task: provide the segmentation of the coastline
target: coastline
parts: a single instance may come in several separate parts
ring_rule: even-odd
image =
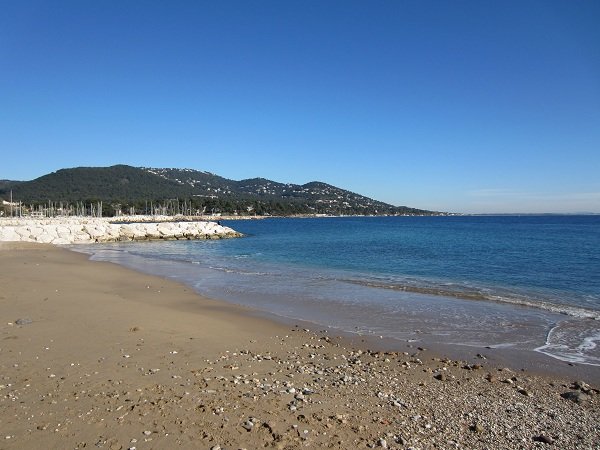
[[[266,444],[275,448],[296,448],[308,445],[338,448],[377,446],[392,448],[427,447],[513,448],[550,440],[563,448],[588,448],[598,442],[599,397],[592,389],[571,387],[574,377],[542,376],[503,367],[503,358],[457,362],[417,348],[389,348],[389,341],[373,338],[332,336],[322,331],[303,331],[310,326],[291,321],[277,323],[257,311],[201,297],[189,287],[170,280],[144,274],[110,263],[88,261],[87,255],[41,244],[1,244],[0,248],[1,310],[0,339],[2,379],[0,419],[0,448],[81,448],[94,445],[107,448],[202,448],[246,446],[252,449]],[[560,397],[567,392],[578,392],[580,403]]]
[[[359,345],[386,350],[405,350],[418,347],[425,347],[444,357],[478,363],[482,360],[477,354],[483,355],[489,364],[526,370],[537,374],[585,379],[596,384],[600,383],[600,367],[591,363],[587,364],[572,358],[560,358],[551,353],[545,354],[542,348],[547,341],[547,333],[569,323],[569,315],[552,312],[547,314],[552,316],[542,324],[536,316],[540,310],[546,315],[546,310],[525,305],[493,301],[482,303],[477,300],[447,299],[442,295],[425,295],[420,290],[416,305],[430,302],[415,316],[409,307],[393,309],[386,316],[374,300],[375,307],[365,302],[353,304],[337,301],[331,294],[343,296],[350,294],[344,290],[347,279],[334,273],[294,271],[292,277],[282,278],[272,267],[256,266],[243,257],[245,250],[235,250],[234,255],[242,255],[234,267],[227,263],[222,267],[217,259],[203,259],[195,252],[185,253],[180,251],[189,247],[173,243],[73,246],[69,248],[91,255],[91,260],[114,262],[128,268],[182,282],[206,297],[249,308],[259,315],[281,323],[293,325],[302,321],[308,329],[327,329],[330,333],[342,335]],[[485,317],[486,312],[509,311],[502,321],[495,317],[484,325],[505,327],[495,332],[476,322],[474,326],[459,324],[449,340],[447,330],[454,330],[445,322],[453,317],[448,313],[473,306],[482,308],[477,317]],[[281,291],[281,279],[303,286],[300,290]],[[372,299],[384,290],[362,291],[358,297]],[[398,305],[407,304],[411,297],[398,298]],[[591,319],[576,319],[594,326],[597,322]],[[515,319],[514,327],[507,326],[505,321]],[[332,286],[326,283],[330,280],[343,282]],[[467,333],[462,337],[458,334],[463,328]],[[252,269],[241,268],[250,263]]]

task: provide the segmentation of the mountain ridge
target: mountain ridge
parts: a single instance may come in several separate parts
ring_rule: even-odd
[[[49,202],[83,202],[102,201],[107,203],[107,214],[111,214],[110,207],[116,211],[121,208],[142,208],[149,202],[185,201],[196,210],[205,210],[233,214],[287,215],[304,214],[347,215],[435,215],[440,213],[403,206],[395,206],[319,181],[313,181],[303,184],[283,183],[260,177],[250,178],[237,181],[208,172],[194,169],[135,167],[121,164],[107,167],[80,167],[61,169],[29,181],[19,181],[1,180],[0,185],[0,197],[7,197],[11,189],[15,200],[34,205]]]

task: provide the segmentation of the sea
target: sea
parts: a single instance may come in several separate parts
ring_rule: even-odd
[[[311,322],[330,330],[408,342],[424,342],[478,348],[502,348],[537,352],[565,362],[600,366],[600,215],[525,215],[518,216],[354,217],[298,218],[222,221],[246,237],[235,239],[198,241],[161,241],[97,244],[76,248],[91,254],[93,260],[111,261],[132,268],[183,282],[205,296],[247,306],[281,318]]]

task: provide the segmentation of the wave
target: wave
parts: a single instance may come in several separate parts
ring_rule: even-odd
[[[289,276],[295,279],[302,278],[323,281],[347,283],[370,288],[385,289],[427,295],[454,298],[464,300],[491,302],[536,309],[581,319],[600,321],[600,310],[555,302],[546,298],[537,298],[499,288],[483,288],[464,283],[445,281],[438,282],[420,279],[396,281],[379,280],[370,278],[364,273],[361,278],[350,278],[334,271],[295,270],[290,268],[290,271],[278,272],[267,266],[261,268],[267,270],[249,271],[240,267],[208,265],[209,269],[215,270],[227,273],[249,276],[261,276],[284,277]],[[198,260],[192,264],[201,264]]]
[[[600,331],[596,329],[585,328],[585,324],[569,321],[555,325],[548,333],[545,344],[534,349],[535,351],[566,362],[590,365],[596,366],[600,366]]]
[[[600,321],[600,311],[586,307],[563,304],[546,299],[536,298],[513,292],[499,292],[499,289],[486,289],[464,283],[444,281],[433,282],[428,280],[417,279],[413,280],[392,281],[369,278],[367,274],[359,275],[366,278],[349,278],[339,273],[325,271],[297,271],[289,268],[293,271],[287,274],[293,278],[306,277],[321,281],[343,282],[365,287],[407,292],[419,294],[454,298],[465,300],[494,302],[522,307],[533,308],[577,318]],[[128,249],[102,248],[96,248],[91,253],[97,256],[108,257],[129,254],[145,258],[152,258],[190,263],[196,265],[204,265],[208,262],[202,262],[196,259],[190,260],[187,255],[167,254],[149,254]],[[269,276],[278,277],[285,276],[285,273],[269,270],[269,266],[261,267],[267,270],[247,270],[227,264],[223,266],[208,264],[204,267],[217,271],[245,276]],[[232,256],[234,260],[243,260],[252,256],[246,253],[240,253]],[[84,248],[84,252],[90,251]]]
[[[208,266],[209,269],[215,270],[227,273],[232,273],[242,275],[250,275],[259,276],[274,275],[274,274],[266,272],[246,271],[237,269],[233,269],[224,267],[212,266]]]
[[[597,302],[595,294],[589,299],[583,296],[565,297],[566,301],[582,299],[581,305],[561,305],[559,292],[551,291],[547,298],[544,291],[524,292],[511,292],[510,288],[480,286],[460,280],[452,281],[314,267],[303,267],[259,261],[248,262],[243,251],[223,257],[209,253],[195,254],[171,251],[146,251],[147,247],[96,247],[88,250],[98,259],[109,260],[163,275],[176,274],[191,284],[209,270],[215,271],[215,277],[209,277],[202,286],[207,295],[251,305],[282,317],[311,320],[351,332],[411,340],[424,330],[430,339],[443,339],[443,342],[465,345],[527,348],[560,360],[581,364],[600,365],[600,311],[585,307],[586,302],[593,304]],[[433,299],[423,299],[422,306],[414,308],[417,313],[404,329],[397,325],[403,321],[401,315],[413,310],[410,304],[397,301],[403,297],[369,291],[365,297],[357,286],[465,300],[464,304],[450,304],[444,306]],[[489,317],[486,308],[478,308],[476,302],[490,302],[515,306],[515,308],[499,308],[498,316]],[[518,310],[517,307],[534,308],[541,311],[562,314],[563,318],[531,311]],[[518,316],[520,329],[509,328],[503,324]],[[449,318],[458,318],[451,327],[437,324]],[[480,324],[476,330],[469,330],[464,324]],[[188,268],[170,264],[174,262],[188,264]],[[147,264],[140,258],[154,260],[154,264]],[[388,321],[381,320],[381,316],[390,317]],[[535,340],[529,339],[530,334],[537,336]],[[338,310],[348,311],[344,316]],[[543,326],[537,327],[538,319]],[[217,276],[216,272],[228,275]],[[346,289],[341,283],[348,283]],[[345,308],[338,308],[341,302]],[[467,301],[472,301],[473,309]]]
[[[584,319],[600,320],[600,311],[595,310],[583,307],[560,304],[558,304],[545,300],[521,297],[516,294],[510,296],[506,295],[499,295],[469,286],[452,283],[448,283],[432,286],[423,286],[406,283],[392,283],[380,281],[352,279],[344,279],[343,281],[349,283],[367,287],[394,290],[421,294],[456,298],[465,300],[482,301],[488,301],[538,309],[568,316]]]

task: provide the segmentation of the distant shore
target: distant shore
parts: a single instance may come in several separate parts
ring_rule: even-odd
[[[408,345],[405,351],[387,351],[317,331],[278,324],[260,317],[254,311],[203,298],[179,283],[135,272],[113,264],[88,261],[86,256],[47,245],[0,243],[0,281],[2,285],[0,304],[0,370],[2,374],[0,405],[1,449],[62,448],[248,448],[351,447],[410,448],[534,448],[550,441],[558,448],[591,448],[599,442],[600,396],[588,380],[550,378],[494,366],[484,360],[454,361]]]

